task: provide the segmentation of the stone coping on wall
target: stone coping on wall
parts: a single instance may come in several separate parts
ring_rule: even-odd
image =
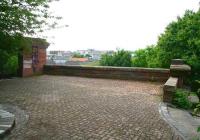
[[[191,71],[191,67],[187,65],[183,64],[185,65],[172,65],[170,66],[170,70],[183,71]]]
[[[170,90],[175,90],[177,88],[178,82],[178,78],[174,77],[170,77],[164,85],[165,88],[165,86],[168,87],[169,90],[172,91]]]
[[[130,67],[120,67],[100,66],[92,66],[94,67],[88,66],[83,66],[65,65],[45,65],[44,68],[44,73],[47,74],[59,75],[78,76],[88,77],[101,78],[105,78],[122,79],[141,80],[160,81],[165,81],[169,78],[170,72],[170,70],[168,69],[156,68],[150,68]]]
[[[121,67],[105,66],[85,66],[69,65],[53,65],[47,64],[49,65],[45,65],[45,67],[55,67],[60,68],[58,67],[62,68],[60,67],[69,68],[88,69],[103,70],[115,70],[119,71],[117,70],[126,71],[136,71],[151,72],[165,73],[169,73],[169,69],[159,68],[151,68],[135,67]]]
[[[181,65],[185,64],[185,61],[182,59],[172,59],[171,64],[174,65]]]
[[[176,90],[178,86],[178,78],[176,77],[170,77],[164,85],[163,90],[163,94],[164,92],[163,97],[163,101],[166,102],[172,102],[173,97]]]

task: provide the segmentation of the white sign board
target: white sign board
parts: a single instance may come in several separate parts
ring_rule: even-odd
[[[23,68],[32,68],[32,60],[24,60],[23,63]]]

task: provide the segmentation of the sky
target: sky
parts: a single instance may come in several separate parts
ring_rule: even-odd
[[[159,35],[164,32],[166,26],[171,22],[176,20],[177,16],[182,16],[187,9],[197,11],[199,7],[199,0],[61,0],[58,2],[54,2],[51,4],[50,11],[59,16],[63,17],[63,19],[57,23],[61,25],[68,25],[68,27],[64,28],[55,29],[42,33],[49,37],[47,39],[51,44],[48,50],[68,50],[72,51],[79,50],[91,49],[102,50],[116,50],[116,48],[134,51],[141,48],[145,48],[147,45],[156,44]]]

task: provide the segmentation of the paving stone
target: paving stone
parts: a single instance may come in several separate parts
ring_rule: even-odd
[[[158,107],[161,100],[161,83],[156,83],[136,81],[114,80],[105,79],[85,78],[61,76],[49,76],[45,75],[29,78],[8,80],[0,82],[0,92],[1,102],[4,103],[15,105],[24,110],[25,110],[29,117],[27,124],[22,128],[14,128],[13,132],[5,139],[10,140],[72,140],[103,139],[107,140],[112,139],[120,140],[141,139],[152,139],[171,140],[173,135],[170,126],[159,116]]]

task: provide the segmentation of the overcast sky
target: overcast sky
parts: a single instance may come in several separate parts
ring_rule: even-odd
[[[59,2],[55,2],[51,4],[51,9],[55,14],[63,17],[63,21],[59,24],[66,24],[70,26],[66,28],[56,29],[44,33],[49,36],[49,41],[55,44],[51,44],[48,50],[68,50],[75,51],[73,50],[91,49],[89,48],[100,50],[114,50],[118,48],[129,50],[135,50],[139,48],[144,48],[148,45],[155,44],[157,41],[158,35],[163,32],[165,28],[171,21],[176,20],[176,17],[183,15],[185,10],[188,9],[196,11],[199,7],[199,0],[60,0]]]

